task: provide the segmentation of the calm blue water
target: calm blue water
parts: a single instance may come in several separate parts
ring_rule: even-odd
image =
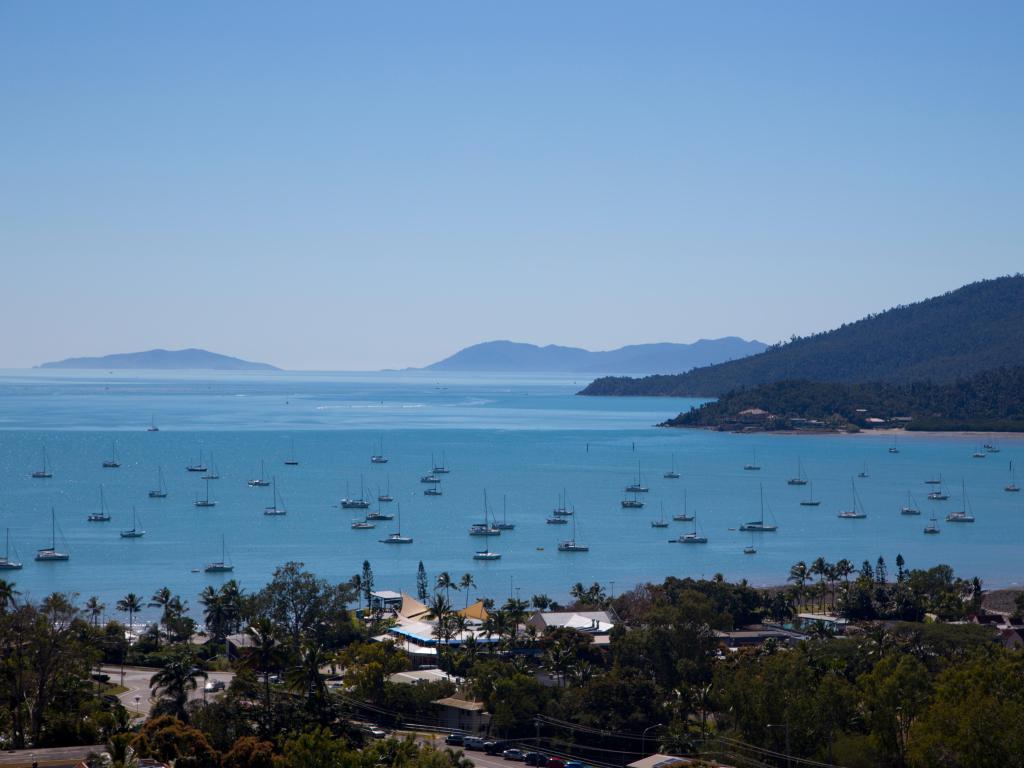
[[[689,406],[685,400],[575,397],[584,381],[554,377],[421,374],[125,374],[24,371],[0,373],[0,529],[8,527],[25,569],[1,574],[36,599],[56,590],[98,595],[109,604],[130,590],[149,595],[164,584],[193,601],[200,589],[230,577],[192,571],[219,556],[222,534],[237,577],[249,590],[263,585],[277,564],[296,559],[327,579],[346,580],[370,559],[379,588],[414,590],[417,563],[422,559],[432,578],[440,571],[472,572],[481,592],[502,600],[512,590],[563,597],[574,582],[615,582],[615,592],[669,575],[745,577],[757,585],[782,583],[793,561],[818,557],[892,560],[901,552],[912,568],[947,562],[966,575],[980,575],[989,586],[1020,584],[1024,495],[1005,493],[1009,462],[1024,454],[1024,442],[1000,437],[1001,453],[973,460],[979,437],[900,437],[899,454],[888,454],[891,438],[879,436],[748,436],[655,428],[650,425]],[[387,483],[402,507],[402,532],[416,539],[408,547],[379,544],[395,525],[380,521],[375,530],[350,530],[353,514],[337,506],[342,495],[358,493],[361,480],[372,497]],[[504,558],[490,563],[471,560],[484,541],[465,530],[482,516],[484,490],[499,517],[504,496],[514,529],[489,542]],[[544,524],[564,487],[577,512],[577,540],[590,546],[590,553],[558,553],[555,546],[572,528]],[[686,522],[651,529],[662,502],[668,517],[682,510],[684,491],[709,544],[676,546],[667,541],[691,528]],[[751,537],[733,529],[758,515],[761,485],[779,532],[756,536],[757,555],[742,554]],[[49,542],[51,505],[72,560],[65,563],[35,563],[33,551]],[[206,483],[184,468],[200,451],[222,478],[209,483],[215,509],[196,509],[192,503]],[[271,490],[246,486],[264,460],[290,512],[285,517],[265,517]],[[634,478],[639,461],[649,491],[645,510],[621,510],[622,488]],[[419,479],[442,454],[450,468],[440,498],[424,497]],[[835,513],[850,506],[850,480],[866,464],[870,478],[855,481],[869,518],[840,521]],[[786,485],[800,458],[821,507],[799,507],[808,489]],[[948,525],[945,512],[961,508],[961,479],[965,479],[976,524]],[[941,472],[949,485],[949,502],[927,502],[925,479]],[[114,519],[111,523],[86,523],[86,515],[97,510],[101,483]],[[132,504],[146,533],[143,539],[121,540],[117,531],[129,527]],[[158,465],[163,467],[169,498],[148,499]],[[53,469],[52,480],[31,479],[45,445]],[[919,518],[899,515],[909,489],[924,512]],[[943,533],[927,538],[921,531],[934,509]],[[373,466],[368,460],[382,438],[390,463]],[[102,469],[116,439],[121,469]],[[682,480],[662,479],[674,453]],[[293,440],[300,466],[283,466]],[[760,472],[743,471],[756,449]],[[152,414],[162,431],[145,432]]]

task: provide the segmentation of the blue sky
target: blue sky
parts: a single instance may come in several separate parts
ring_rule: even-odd
[[[471,343],[496,338],[610,349],[627,343],[735,335],[770,341],[824,329],[865,314],[1020,269],[1024,227],[1024,54],[1021,3],[442,2],[438,3],[58,2],[0,0],[0,367],[21,367],[73,355],[192,345],[303,369],[362,369],[426,364]]]

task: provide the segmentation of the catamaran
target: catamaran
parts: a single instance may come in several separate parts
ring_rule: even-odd
[[[663,478],[668,479],[680,479],[680,473],[676,469],[675,460],[675,456],[676,455],[672,454],[671,461],[671,469],[663,474]]]
[[[87,522],[108,522],[112,519],[106,506],[103,487],[101,484],[100,489],[100,508],[98,512],[90,513],[87,517]]]
[[[652,520],[650,524],[652,528],[665,528],[669,527],[669,522],[666,520],[664,510],[664,504],[662,501],[660,504],[660,518],[656,520]]]
[[[950,523],[971,523],[975,522],[975,518],[971,512],[969,499],[966,492],[965,479],[962,483],[962,495],[964,506],[964,510],[948,513],[945,520]]]
[[[168,494],[162,472],[162,468],[158,465],[158,481],[157,488],[148,492],[149,498],[166,498]]]
[[[216,506],[216,501],[210,499],[209,494],[209,479],[206,482],[206,494],[204,499],[201,499],[197,496],[193,506],[197,507],[212,507]]]
[[[822,501],[813,499],[813,483],[809,481],[809,491],[808,498],[800,501],[799,504],[803,506],[815,507],[820,505]]]
[[[558,551],[563,552],[588,552],[590,547],[577,543],[576,538],[576,517],[572,516],[572,523],[573,529],[571,538],[558,542]]]
[[[225,537],[222,534],[222,554],[220,560],[211,562],[204,567],[204,571],[208,573],[221,573],[233,571],[233,565],[227,560],[226,555]]]
[[[695,519],[695,515],[688,513],[688,489],[684,489],[684,511],[680,514],[673,515],[673,520],[679,522],[690,522]]]
[[[264,461],[261,459],[259,477],[257,478],[248,480],[247,482],[250,487],[266,487],[270,485],[270,482],[265,478],[264,467]]]
[[[382,543],[389,544],[409,544],[413,543],[413,538],[408,536],[402,536],[401,531],[401,521],[400,504],[397,504],[397,530],[389,535],[387,538],[378,540]]]
[[[932,535],[937,534],[941,531],[940,530],[937,524],[937,520],[934,514],[932,514],[929,524],[924,528],[924,533]]]
[[[693,523],[693,531],[683,534],[678,538],[677,542],[683,544],[704,544],[708,543],[707,537],[698,534],[697,528],[696,515],[695,513]]]
[[[38,550],[35,556],[36,561],[46,562],[65,561],[70,559],[69,553],[61,552],[56,549],[56,535],[55,512],[51,507],[51,546],[42,548]]]
[[[46,448],[43,446],[42,453],[42,468],[31,473],[31,477],[37,479],[47,479],[52,478],[52,472],[48,465]]]
[[[1007,492],[1019,492],[1020,488],[1015,481],[1015,474],[1012,460],[1010,463],[1010,482],[1003,488]]]
[[[740,526],[739,531],[773,532],[777,531],[777,525],[764,522],[764,503],[763,484],[760,487],[760,516],[759,520],[746,522]]]
[[[790,478],[787,482],[788,485],[795,486],[800,486],[807,485],[808,481],[803,473],[801,460],[798,457],[798,471],[795,477]]]
[[[112,451],[111,458],[102,462],[102,468],[119,468],[121,464],[118,459],[117,452],[116,440],[112,442]]]
[[[901,515],[913,516],[921,514],[920,510],[915,501],[911,493],[908,490],[907,499],[907,504],[901,507],[900,511]]]
[[[866,513],[856,491],[855,482],[851,477],[852,504],[852,508],[848,510],[841,510],[838,514],[838,518],[849,519],[863,519],[867,517]]]
[[[279,497],[276,487],[276,476],[272,477],[273,501],[272,505],[264,508],[263,514],[267,516],[282,516],[288,514],[282,497],[280,505],[278,502]]]
[[[384,455],[383,448],[383,438],[380,439],[379,449],[377,453],[371,456],[370,461],[375,464],[384,464],[388,463],[388,458]]]
[[[22,563],[20,561],[11,559],[10,552],[9,527],[6,531],[6,537],[5,554],[0,560],[0,570],[17,570],[23,567]]]
[[[120,538],[140,538],[145,535],[145,531],[139,527],[135,508],[133,505],[132,510],[132,528],[120,531]]]

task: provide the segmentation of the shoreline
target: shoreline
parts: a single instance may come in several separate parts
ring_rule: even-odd
[[[939,430],[907,430],[900,428],[863,429],[853,432],[842,430],[737,430],[720,429],[712,426],[678,426],[663,424],[654,425],[663,429],[696,430],[741,435],[819,436],[879,436],[894,437],[898,436],[950,438],[965,437],[980,439],[1002,440],[1007,439],[1024,440],[1024,432],[1000,432],[967,430],[961,431]]]

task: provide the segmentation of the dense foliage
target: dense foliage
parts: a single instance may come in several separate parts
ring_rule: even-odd
[[[949,382],[1003,366],[1024,366],[1024,312],[1024,278],[1021,274],[974,283],[938,297],[909,305],[897,307],[830,331],[806,337],[793,337],[789,342],[772,346],[761,354],[697,369],[684,374],[640,378],[608,377],[593,381],[581,394],[612,395],[718,396],[735,389],[788,380],[854,383],[878,381],[896,383],[927,382]]]
[[[716,401],[706,403],[666,422],[666,426],[713,427],[729,428],[744,424],[743,410],[762,409],[774,417],[756,423],[757,428],[776,430],[791,429],[795,426],[807,427],[803,422],[794,424],[794,419],[818,420],[826,427],[840,428],[852,426],[863,427],[870,416],[885,419],[910,417],[905,427],[911,430],[971,430],[1024,431],[1024,367],[994,369],[951,384],[893,384],[879,383],[849,384],[785,381],[731,391]]]

